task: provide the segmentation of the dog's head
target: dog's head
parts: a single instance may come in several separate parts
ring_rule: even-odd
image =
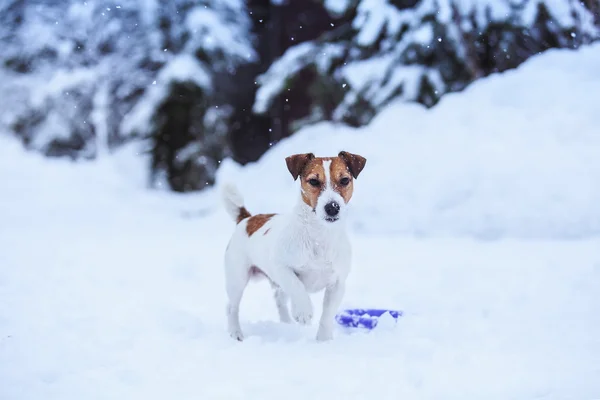
[[[363,169],[367,159],[359,155],[342,151],[335,157],[316,157],[311,153],[293,155],[286,158],[287,167],[295,181],[300,177],[302,199],[317,215],[319,219],[332,224],[344,216],[345,207],[352,197],[354,181]]]

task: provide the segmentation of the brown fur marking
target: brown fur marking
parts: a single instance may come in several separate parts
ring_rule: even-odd
[[[290,156],[285,159],[289,171],[292,175],[295,181],[301,174],[303,170],[309,162],[315,158],[314,154],[310,153],[305,153],[303,154],[297,154]]]
[[[329,158],[323,158],[319,157],[311,160],[304,168],[300,176],[302,192],[302,198],[305,203],[313,209],[315,209],[317,204],[318,198],[320,194],[325,188],[324,181],[325,177],[325,173],[323,165],[323,162]],[[311,179],[316,179],[322,184],[318,187],[313,186],[309,183]]]
[[[350,173],[352,174],[354,178],[357,178],[360,173],[363,169],[366,163],[366,159],[358,154],[353,154],[345,151],[341,151],[337,156],[342,159],[346,164]]]
[[[320,157],[310,160],[303,169],[300,176],[301,180],[302,196],[303,201],[309,206],[314,209],[315,208],[320,194],[325,189],[326,183],[324,180],[326,176],[323,163],[326,161],[331,161],[329,174],[330,178],[329,184],[334,190],[340,194],[346,203],[350,202],[353,192],[353,185],[354,177],[349,164],[345,158],[338,156],[336,157]],[[311,179],[316,179],[321,182],[319,187],[313,186],[309,183]],[[347,186],[341,183],[345,177],[349,180]]]
[[[246,227],[247,236],[251,236],[273,217],[273,216],[277,214],[256,214],[258,215],[251,216],[248,221]]]
[[[241,207],[239,210],[237,219],[236,221],[238,224],[243,220],[249,217],[251,217],[251,215],[245,207]]]
[[[349,202],[352,196],[353,192],[353,179],[346,163],[343,159],[339,157],[334,157],[331,162],[330,169],[331,187],[344,199],[345,203]],[[348,178],[349,182],[346,186],[341,184],[343,178]]]

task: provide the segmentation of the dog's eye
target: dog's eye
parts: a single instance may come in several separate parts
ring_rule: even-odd
[[[310,179],[308,182],[311,186],[316,187],[320,186],[320,184],[319,180],[312,178],[314,179]]]
[[[348,177],[345,177],[340,180],[340,184],[343,186],[345,186],[349,184],[350,180]]]

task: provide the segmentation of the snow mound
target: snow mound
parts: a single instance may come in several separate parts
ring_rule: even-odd
[[[324,156],[344,150],[361,154],[368,160],[364,171],[358,178],[353,201],[353,227],[363,232],[383,234],[398,233],[423,236],[438,235],[474,236],[481,238],[513,237],[530,238],[570,238],[597,235],[600,231],[600,136],[597,107],[600,88],[600,43],[576,50],[550,50],[529,60],[516,69],[479,80],[462,92],[447,95],[431,110],[418,105],[398,102],[388,106],[366,127],[354,129],[332,123],[320,123],[304,129],[270,149],[259,162],[242,167],[229,160],[223,162],[218,174],[218,182],[235,181],[240,187],[252,212],[286,210],[295,199],[298,183],[291,180],[283,158],[293,153],[310,152]]]

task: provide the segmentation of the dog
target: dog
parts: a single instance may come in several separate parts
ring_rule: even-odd
[[[243,293],[248,282],[256,278],[265,277],[269,280],[274,293],[274,299],[281,322],[291,323],[292,319],[301,324],[309,325],[313,317],[313,307],[309,294],[324,291],[323,308],[316,337],[317,341],[333,340],[334,317],[345,293],[345,284],[351,268],[351,245],[346,232],[346,220],[347,206],[353,196],[354,182],[365,166],[366,158],[342,150],[336,157],[317,157],[312,153],[296,154],[285,158],[287,167],[294,180],[300,180],[300,194],[297,202],[287,214],[251,214],[244,206],[243,198],[236,187],[230,184],[224,186],[223,197],[225,209],[237,224],[226,248],[224,259],[225,283],[228,302],[226,310],[228,333],[234,340],[243,341],[244,337],[239,320],[239,309]],[[287,307],[291,301],[291,317]]]

